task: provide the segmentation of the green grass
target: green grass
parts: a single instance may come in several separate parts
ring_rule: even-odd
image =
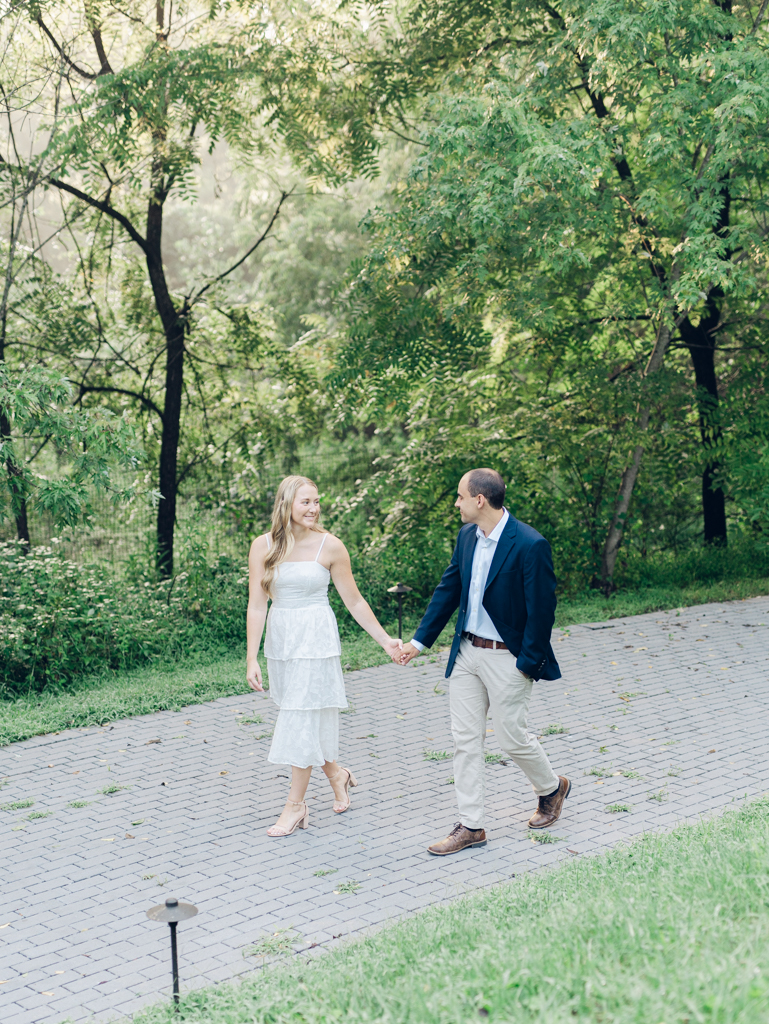
[[[203,703],[225,696],[250,693],[245,683],[244,656],[238,655],[201,664],[200,658],[173,666],[148,667],[86,679],[60,692],[31,693],[12,701],[0,701],[0,746],[34,736],[66,729],[99,726],[124,718]],[[620,591],[608,599],[594,593],[560,599],[556,615],[556,626],[565,627],[574,623],[606,620],[615,617],[675,608],[713,601],[735,600],[769,593],[769,578],[740,578],[709,582],[699,582],[691,586],[649,586],[633,591]],[[363,631],[342,639],[342,666],[348,671],[384,664],[387,659],[380,647]],[[453,627],[446,627],[434,649],[450,646]],[[419,620],[415,615],[404,623],[404,640],[410,639]],[[407,671],[418,671],[425,659],[417,659]]]
[[[554,871],[538,872],[423,912],[366,937],[343,944],[322,957],[295,956],[285,963],[256,972],[240,982],[215,985],[184,994],[180,1009],[186,1024],[246,1024],[257,1020],[281,1024],[374,1024],[467,1024],[482,1017],[500,1024],[595,1024],[766,1024],[769,1012],[769,800],[763,799],[720,817],[658,835],[650,834],[599,857],[571,857]],[[133,1024],[165,1024],[176,1019],[170,1000],[137,1014]]]
[[[449,752],[440,750],[433,750],[425,749],[423,752],[423,760],[435,762],[440,762],[452,759],[452,756]]]

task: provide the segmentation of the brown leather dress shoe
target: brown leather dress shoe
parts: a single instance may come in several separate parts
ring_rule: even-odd
[[[565,799],[569,795],[571,784],[567,777],[559,776],[559,787],[552,795],[539,797],[537,810],[528,823],[530,829],[540,829],[552,826],[560,817]]]
[[[433,844],[427,848],[431,855],[443,856],[455,853],[469,847],[480,846],[485,846],[487,841],[484,829],[476,830],[470,830],[458,822],[447,837]]]

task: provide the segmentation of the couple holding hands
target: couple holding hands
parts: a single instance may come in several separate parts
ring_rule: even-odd
[[[556,604],[555,578],[549,544],[535,529],[517,520],[504,508],[505,483],[497,471],[475,468],[459,480],[456,503],[463,523],[450,563],[434,593],[412,641],[404,644],[386,634],[357,588],[345,544],[321,528],[319,495],[315,483],[302,476],[284,478],[276,494],[271,532],[254,540],[249,557],[247,681],[253,690],[263,690],[257,655],[266,620],[265,654],[269,669],[270,695],[279,708],[268,761],[292,767],[291,787],[282,813],[267,835],[282,838],[309,824],[309,811],[304,799],[313,766],[320,765],[333,790],[335,814],[350,809],[349,789],[358,783],[350,770],[338,765],[339,710],[347,707],[340,657],[341,648],[336,620],[327,598],[331,579],[349,612],[396,663],[405,665],[435,641],[457,608],[457,624],[445,674],[450,680],[450,712],[454,751],[454,780],[460,819],[447,837],[427,847],[430,854],[446,855],[487,843],[484,828],[484,745],[489,708],[500,747],[526,774],[539,801],[528,827],[545,829],[556,822],[572,785],[566,777],[556,775],[536,737],[527,728],[528,707],[534,681],[561,678],[550,642]]]

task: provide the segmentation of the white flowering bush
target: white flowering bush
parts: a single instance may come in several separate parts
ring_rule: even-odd
[[[199,651],[230,651],[245,644],[245,615],[247,591],[242,568],[222,557],[212,567],[200,556],[171,580],[158,580],[139,570],[120,577],[104,565],[79,565],[60,557],[52,547],[25,548],[17,542],[0,543],[0,697],[8,698],[25,692],[63,687],[85,675],[136,666],[152,661],[175,661]]]

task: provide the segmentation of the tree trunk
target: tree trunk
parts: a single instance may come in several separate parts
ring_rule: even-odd
[[[7,482],[16,524],[17,538],[28,546],[30,542],[29,530],[28,526],[26,501],[20,488],[22,472],[9,456],[6,461]],[[4,414],[0,412],[0,438],[11,438],[11,427],[10,422]]]
[[[158,508],[156,566],[161,576],[170,577],[173,573],[177,486],[177,469],[183,387],[184,359],[184,323],[175,307],[168,288],[162,261],[162,233],[163,197],[151,200],[148,210],[146,262],[157,310],[162,323],[166,340],[165,400],[163,416],[159,470],[159,488],[161,497]]]
[[[679,328],[681,336],[689,351],[695,374],[701,440],[707,459],[702,476],[702,501],[704,536],[705,543],[727,546],[727,529],[725,509],[725,496],[722,488],[712,485],[721,468],[717,459],[707,457],[707,453],[717,447],[722,435],[718,419],[719,399],[715,366],[715,353],[716,349],[715,330],[719,321],[720,312],[717,300],[720,296],[714,290],[708,300],[707,312],[695,327],[687,317],[682,321]]]
[[[634,450],[629,463],[623,474],[615,505],[614,513],[602,553],[601,576],[600,586],[607,597],[614,588],[613,575],[619,548],[623,535],[626,517],[639,472],[644,449],[643,444],[638,444]],[[670,328],[662,324],[658,332],[655,345],[644,373],[644,378],[656,372],[662,367],[665,353],[670,343]],[[646,406],[639,411],[638,429],[643,433],[648,429],[651,413],[651,406]]]

